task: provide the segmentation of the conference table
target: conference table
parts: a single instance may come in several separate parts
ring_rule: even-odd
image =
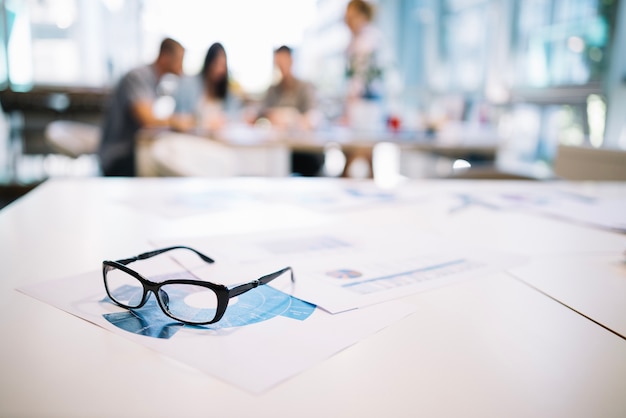
[[[380,144],[395,147],[398,155],[397,162],[408,177],[424,177],[423,171],[428,171],[429,156],[446,158],[451,160],[464,159],[483,163],[494,161],[502,138],[490,128],[456,129],[434,133],[415,130],[353,130],[345,126],[329,126],[322,129],[303,131],[234,123],[218,131],[208,131],[196,130],[181,132],[159,129],[144,129],[137,134],[138,166],[139,175],[146,176],[162,175],[201,176],[232,175],[282,177],[291,174],[290,156],[292,152],[323,153],[331,147],[345,153],[365,157],[371,162],[375,147]],[[230,161],[230,168],[222,167],[213,170],[212,163],[221,167],[224,160]]]
[[[114,416],[178,417],[408,416],[449,417],[626,417],[626,212],[620,212],[626,197],[626,183],[591,183],[453,180],[412,180],[384,189],[371,180],[236,177],[221,179],[181,178],[111,178],[51,179],[0,211],[0,325],[2,333],[0,416],[83,417]],[[241,386],[142,343],[150,337],[128,338],[36,296],[51,292],[61,299],[75,291],[63,279],[101,271],[102,261],[126,258],[173,241],[186,246],[202,238],[226,243],[262,235],[296,234],[301,230],[323,230],[342,227],[367,235],[391,253],[412,254],[405,244],[372,231],[402,231],[413,237],[427,236],[475,251],[507,253],[514,262],[491,271],[408,294],[361,309],[401,309],[404,313],[333,353],[317,359],[292,375],[260,390],[248,390],[244,380]],[[204,330],[185,330],[208,347],[230,337],[242,339],[235,353],[224,351],[213,360],[236,358],[261,370],[268,365],[261,353],[275,349],[290,353],[290,346],[315,349],[318,340],[302,344],[304,322],[292,325],[293,333],[265,335],[253,332],[273,320],[224,330],[224,334],[203,335]],[[329,339],[353,332],[340,318],[359,314],[361,308],[342,313],[327,314]],[[297,279],[306,282],[309,278],[295,269]],[[237,362],[228,363],[224,370],[237,367]],[[202,350],[189,355],[203,357]]]

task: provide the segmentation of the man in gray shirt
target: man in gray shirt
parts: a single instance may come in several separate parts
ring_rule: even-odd
[[[315,90],[313,85],[297,78],[292,71],[292,50],[287,46],[282,46],[274,51],[274,62],[281,75],[281,80],[268,89],[264,98],[260,115],[265,117],[276,127],[280,129],[292,129],[306,131],[314,128],[313,116],[316,109]],[[314,176],[319,174],[324,162],[324,153],[293,151],[291,157],[291,169],[294,174],[306,176]]]
[[[281,74],[281,81],[273,85],[267,90],[263,103],[263,113],[268,117],[273,124],[281,121],[273,119],[273,111],[288,108],[292,108],[298,111],[301,120],[298,123],[300,128],[308,128],[309,124],[306,118],[307,113],[315,108],[315,93],[312,85],[295,77],[292,71],[292,49],[286,46],[282,46],[274,51],[274,62]]]
[[[157,86],[162,76],[167,73],[181,75],[184,52],[182,45],[173,39],[167,38],[162,41],[158,56],[154,63],[136,68],[127,73],[117,84],[110,99],[104,123],[99,153],[100,161],[104,176],[136,176],[135,157],[135,137],[140,128],[167,127],[172,123],[169,119],[160,119],[154,115],[152,108],[157,96]]]

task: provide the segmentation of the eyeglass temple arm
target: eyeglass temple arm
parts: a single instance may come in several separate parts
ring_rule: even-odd
[[[173,246],[139,254],[135,257],[119,260],[116,261],[121,264],[126,265],[132,262],[145,259],[150,258],[163,253],[169,251],[177,249],[186,249],[191,251],[195,253],[204,261],[208,263],[214,263],[214,260],[207,256],[192,248],[185,246]]]
[[[229,297],[234,297],[242,294],[248,291],[261,285],[265,285],[283,274],[288,271],[290,272],[290,277],[292,282],[295,282],[293,272],[291,267],[285,267],[285,268],[270,274],[264,276],[258,279],[251,282],[239,285],[229,290]]]

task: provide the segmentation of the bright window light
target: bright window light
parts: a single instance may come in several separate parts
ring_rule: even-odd
[[[241,0],[217,1],[181,0],[174,2],[170,0],[155,0],[144,3],[143,30],[147,32],[146,41],[152,45],[144,45],[148,55],[146,62],[153,56],[160,40],[164,36],[170,36],[180,41],[186,47],[185,72],[193,75],[200,70],[207,50],[212,43],[221,41],[227,52],[229,69],[233,78],[248,92],[260,92],[265,90],[271,82],[273,66],[273,49],[284,44],[296,48],[301,44],[306,30],[310,27],[315,17],[316,0]]]
[[[589,139],[592,146],[599,148],[602,146],[604,140],[604,136],[606,116],[606,105],[603,99],[599,95],[593,94],[587,98],[587,116],[589,128]]]

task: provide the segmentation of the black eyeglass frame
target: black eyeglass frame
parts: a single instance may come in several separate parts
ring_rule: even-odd
[[[250,282],[238,285],[230,289],[224,285],[205,281],[188,279],[172,279],[157,283],[147,279],[126,265],[133,262],[147,259],[172,250],[181,249],[189,250],[195,253],[204,261],[211,264],[215,262],[213,259],[190,247],[184,246],[173,246],[144,253],[134,257],[114,261],[106,260],[102,263],[104,285],[108,296],[115,304],[126,309],[138,309],[145,305],[149,297],[149,292],[153,293],[162,311],[169,317],[179,322],[189,325],[206,325],[215,323],[222,319],[231,298],[238,296],[261,285],[265,285],[289,271],[291,281],[295,282],[292,268],[288,266],[282,269],[259,278]],[[172,284],[194,285],[211,289],[217,295],[217,304],[216,315],[211,321],[197,322],[188,321],[180,319],[171,314],[159,293],[160,287]],[[119,302],[112,296],[107,284],[107,272],[114,268],[118,269],[137,279],[143,285],[143,294],[140,303],[134,307]]]

